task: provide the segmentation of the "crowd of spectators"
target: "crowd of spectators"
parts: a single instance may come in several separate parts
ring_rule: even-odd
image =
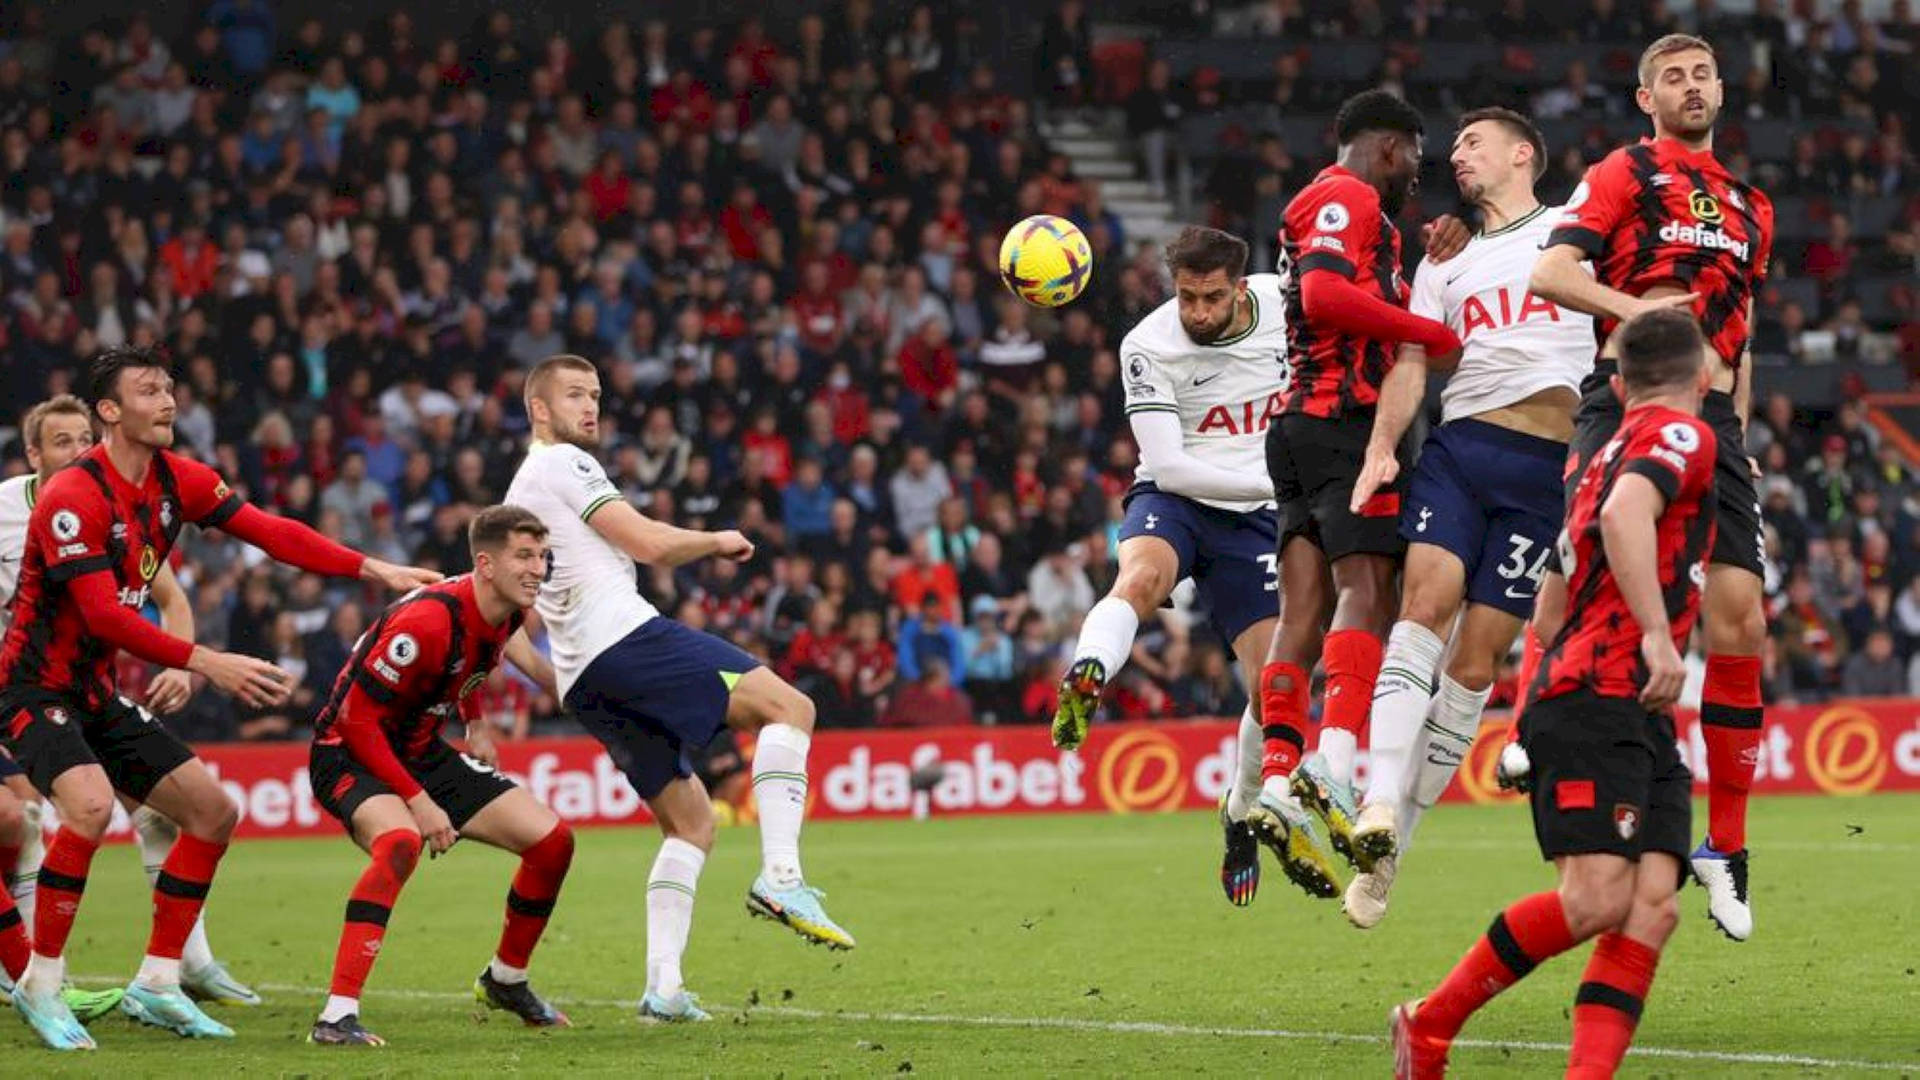
[[[1125,430],[1114,350],[1123,332],[1168,295],[1163,267],[1038,129],[1035,106],[1121,107],[1095,97],[1085,5],[1062,3],[1036,33],[1034,97],[1006,86],[971,24],[919,6],[851,2],[771,28],[753,17],[721,29],[611,19],[589,36],[534,38],[507,9],[446,37],[421,12],[391,11],[362,26],[280,21],[270,0],[216,0],[186,26],[157,27],[137,12],[56,40],[33,4],[0,11],[0,389],[13,411],[68,388],[94,349],[124,341],[165,343],[178,363],[178,448],[217,465],[248,498],[380,558],[464,571],[466,519],[500,497],[525,447],[524,372],[545,355],[577,352],[602,368],[604,458],[615,481],[645,512],[690,527],[738,527],[758,544],[753,561],[641,570],[642,590],[667,614],[742,644],[815,696],[823,726],[1036,721],[1050,715],[1065,646],[1115,570],[1115,533],[1136,453]],[[1779,691],[1805,697],[1887,674],[1846,659],[1852,639],[1873,657],[1883,629],[1896,665],[1920,638],[1920,498],[1902,459],[1850,410],[1827,422],[1767,405],[1768,514],[1781,550]],[[176,570],[192,596],[201,641],[275,660],[303,678],[294,706],[262,715],[203,692],[177,724],[192,739],[296,736],[383,598],[274,567],[217,532],[189,535]],[[1186,600],[1145,630],[1107,708],[1129,718],[1236,714],[1245,701],[1219,643]],[[1097,253],[1087,295],[1058,313],[1024,307],[997,285],[994,254],[1005,225],[1042,210],[1080,221]],[[509,671],[483,689],[480,707],[511,735],[540,729],[557,705]],[[1248,174],[1269,203],[1323,163],[1282,149]],[[1837,282],[1892,241],[1845,239]],[[1912,160],[1891,162],[1897,191],[1912,192]],[[7,436],[6,470],[26,467],[16,436]],[[122,676],[135,694],[148,673],[128,662]]]

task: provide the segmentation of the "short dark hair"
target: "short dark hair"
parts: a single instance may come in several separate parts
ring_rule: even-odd
[[[1528,117],[1514,110],[1498,106],[1490,106],[1469,111],[1460,117],[1456,132],[1463,132],[1471,125],[1484,121],[1492,121],[1503,126],[1514,136],[1526,142],[1532,147],[1534,154],[1531,173],[1536,181],[1543,175],[1547,166],[1547,150],[1542,133]]]
[[[545,540],[549,530],[532,511],[513,505],[497,505],[481,510],[469,524],[469,549],[474,555],[482,551],[497,552],[503,549],[514,534],[526,534],[537,540]]]
[[[88,406],[96,408],[104,400],[118,401],[119,377],[123,371],[133,369],[160,368],[171,373],[172,363],[170,355],[161,346],[142,346],[127,344],[106,348],[95,354],[90,361],[86,393]]]
[[[1619,344],[1619,372],[1629,392],[1648,391],[1681,385],[1697,377],[1702,363],[1706,340],[1695,318],[1688,312],[1677,309],[1657,309],[1632,317],[1615,331]]]
[[[1248,243],[1238,237],[1220,230],[1202,226],[1186,226],[1166,248],[1165,261],[1170,273],[1187,272],[1203,276],[1223,269],[1230,278],[1236,281],[1243,276],[1249,255]]]
[[[1341,105],[1335,123],[1337,142],[1344,147],[1362,134],[1369,132],[1388,132],[1417,137],[1424,135],[1424,122],[1420,113],[1398,95],[1383,89],[1375,89],[1356,94]]]

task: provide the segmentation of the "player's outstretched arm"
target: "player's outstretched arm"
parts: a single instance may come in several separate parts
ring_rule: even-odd
[[[1438,363],[1453,363],[1461,347],[1458,336],[1446,324],[1412,313],[1369,294],[1332,269],[1309,269],[1301,278],[1302,302],[1307,317],[1316,327],[1383,340],[1420,345]]]
[[[167,634],[186,641],[195,641],[195,624],[191,602],[169,566],[163,562],[152,583],[153,599],[160,613],[160,625]],[[158,715],[167,715],[183,707],[192,696],[191,678],[183,668],[168,668],[157,675],[149,684],[146,705],[149,710]]]
[[[399,566],[369,557],[335,543],[298,521],[265,512],[249,504],[243,504],[218,526],[245,542],[259,548],[277,561],[311,572],[331,577],[356,577],[402,592],[442,580],[442,575],[429,570]]]
[[[1158,487],[1171,493],[1194,498],[1230,500],[1243,502],[1266,501],[1272,498],[1271,482],[1264,473],[1247,474],[1224,469],[1200,460],[1186,451],[1179,417],[1176,413],[1160,409],[1134,411],[1128,418],[1144,464]]]
[[[1649,299],[1638,298],[1602,284],[1582,265],[1588,255],[1574,244],[1560,243],[1547,246],[1536,262],[1529,278],[1529,291],[1550,301],[1599,318],[1624,321],[1641,312],[1658,309],[1689,306],[1694,299],[1690,294],[1684,293]]]
[[[1677,702],[1685,676],[1684,664],[1674,644],[1659,581],[1657,559],[1657,522],[1668,501],[1652,479],[1631,471],[1620,476],[1599,515],[1606,559],[1622,595],[1641,632],[1641,649],[1649,673],[1640,700],[1650,709],[1663,709]]]
[[[111,644],[142,659],[169,668],[182,668],[200,675],[249,706],[268,707],[284,702],[294,687],[293,677],[277,666],[253,657],[211,650],[176,637],[153,625],[119,602],[116,583],[110,570],[102,570],[73,577],[67,585],[90,632]]]
[[[1403,345],[1398,352],[1398,359],[1383,381],[1379,393],[1374,419],[1362,469],[1351,496],[1350,509],[1357,516],[1380,489],[1393,483],[1399,472],[1397,449],[1425,397],[1428,363],[1424,349],[1416,345]]]
[[[622,499],[610,499],[594,509],[587,521],[594,530],[628,556],[642,564],[675,567],[703,558],[718,557],[744,561],[752,556],[754,547],[742,534],[732,530],[709,532],[687,530],[648,518]]]

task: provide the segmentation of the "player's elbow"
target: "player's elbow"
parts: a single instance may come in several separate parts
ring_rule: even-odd
[[[1549,249],[1537,259],[1529,275],[1528,290],[1535,295],[1553,302],[1562,303],[1568,299],[1566,287],[1567,271],[1578,272],[1578,252],[1562,244]]]

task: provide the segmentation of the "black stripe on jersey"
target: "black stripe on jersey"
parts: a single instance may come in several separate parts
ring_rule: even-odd
[[[352,671],[351,682],[380,704],[390,704],[397,696],[397,690],[380,682],[361,666],[357,664]]]
[[[1618,289],[1626,283],[1639,278],[1652,268],[1657,261],[1658,251],[1662,244],[1659,233],[1668,215],[1661,188],[1654,185],[1651,178],[1661,170],[1653,148],[1645,144],[1626,148],[1634,190],[1630,196],[1641,227],[1633,260],[1625,278],[1621,281],[1602,283]]]
[[[1136,413],[1152,411],[1163,411],[1178,414],[1178,408],[1173,406],[1157,404],[1141,404],[1126,407],[1124,411],[1125,415],[1132,415]]]
[[[1323,250],[1316,250],[1300,258],[1295,265],[1295,274],[1302,275],[1313,270],[1330,270],[1349,280],[1356,279],[1357,269],[1349,259]]]
[[[1597,256],[1605,249],[1606,239],[1599,232],[1580,226],[1566,225],[1557,227],[1550,233],[1545,247],[1550,248],[1555,246],[1568,245],[1577,248],[1589,261]]]
[[[1681,480],[1670,468],[1644,458],[1635,458],[1624,467],[1624,474],[1639,475],[1651,482],[1660,492],[1664,499],[1669,503],[1674,500],[1680,490]]]
[[[237,494],[231,493],[214,508],[196,523],[204,528],[217,528],[222,526],[236,514],[244,504]]]
[[[114,570],[114,564],[108,556],[100,555],[65,563],[46,565],[43,572],[43,579],[51,583],[62,584],[76,577],[104,570]]]

